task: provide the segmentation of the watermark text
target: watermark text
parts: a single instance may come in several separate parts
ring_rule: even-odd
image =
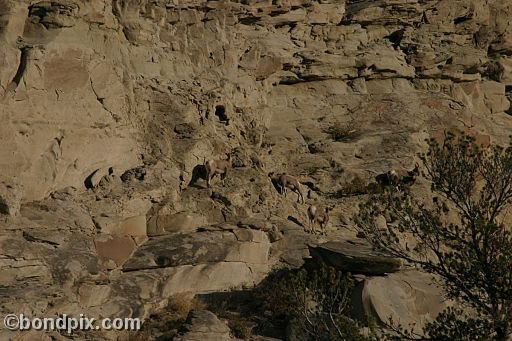
[[[10,330],[17,331],[31,330],[54,331],[64,331],[71,335],[75,331],[102,330],[121,330],[136,331],[141,329],[142,321],[138,318],[105,318],[98,320],[87,317],[83,314],[76,318],[64,314],[58,317],[31,318],[23,314],[9,314],[4,316],[4,327]]]

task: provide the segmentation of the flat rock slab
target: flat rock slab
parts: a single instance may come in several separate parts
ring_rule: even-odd
[[[401,267],[401,260],[374,251],[368,243],[362,241],[352,240],[347,241],[331,241],[315,247],[310,247],[310,251],[313,258],[321,260],[327,264],[341,270],[353,273],[359,273],[371,275],[381,275],[387,273],[393,273],[399,271]]]
[[[209,230],[187,234],[176,234],[157,237],[152,238],[142,245],[124,265],[123,270],[130,271],[163,267],[175,267],[185,265],[195,265],[207,263],[226,262],[239,262],[251,264],[265,264],[268,262],[270,243],[265,232],[245,229],[235,229],[231,231],[222,230],[214,231]]]

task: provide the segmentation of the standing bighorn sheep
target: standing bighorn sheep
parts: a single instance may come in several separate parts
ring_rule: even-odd
[[[317,222],[320,226],[321,234],[326,234],[326,227],[329,220],[329,213],[332,209],[332,207],[326,207],[321,209],[314,205],[308,206],[307,214],[310,228],[310,232],[316,233],[315,226]]]
[[[204,166],[206,171],[206,175],[207,187],[210,187],[210,183],[213,178],[218,174],[220,175],[222,183],[224,186],[224,181],[226,177],[228,172],[232,169],[231,156],[228,152],[226,160],[207,160],[209,161],[204,160]]]
[[[285,174],[285,173],[274,175],[274,171],[268,174],[271,179],[273,183],[275,183],[279,190],[282,195],[283,193],[286,198],[287,188],[298,194],[297,202],[301,202],[304,203],[304,197],[301,189],[301,185],[299,181],[294,177],[290,175]]]

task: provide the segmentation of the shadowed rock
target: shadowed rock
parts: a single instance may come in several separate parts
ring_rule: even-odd
[[[359,273],[371,275],[380,275],[388,273],[393,273],[399,271],[401,266],[401,260],[373,251],[370,245],[366,243],[358,241],[332,241],[310,248],[311,255],[315,258],[324,262],[329,265],[341,270],[353,273]]]

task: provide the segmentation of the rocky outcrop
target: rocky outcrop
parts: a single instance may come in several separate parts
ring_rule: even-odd
[[[361,198],[341,196],[343,186],[358,178],[364,181],[392,168],[408,170],[425,147],[425,138],[442,136],[445,129],[458,128],[475,137],[480,145],[508,142],[512,121],[510,114],[512,56],[511,5],[500,0],[264,1],[236,1],[54,0],[50,1],[0,0],[0,173],[0,270],[3,287],[2,314],[29,307],[34,315],[63,313],[146,317],[166,303],[169,294],[187,291],[212,291],[256,284],[273,266],[301,267],[311,254],[341,269],[365,274],[365,311],[385,320],[386,315],[424,319],[419,297],[432,297],[418,282],[409,293],[398,261],[374,253],[356,239],[351,219]],[[326,238],[304,233],[307,204],[336,204]],[[307,194],[306,206],[279,195],[267,175],[271,170],[298,176]],[[205,187],[203,160],[220,158],[233,151],[233,168],[223,186],[215,179],[210,190]],[[412,190],[414,195],[429,197],[428,185],[420,179]],[[333,127],[352,134],[336,139]],[[385,310],[404,297],[404,306]],[[388,295],[378,290],[381,285],[394,294]],[[113,339],[113,334],[98,334],[93,336]],[[433,315],[439,307],[426,305]]]
[[[4,214],[12,216],[15,216],[19,213],[24,193],[23,187],[14,183],[11,183],[2,181],[0,184],[0,214]]]
[[[431,276],[421,272],[413,270],[408,270],[402,272],[390,274],[384,277],[367,278],[358,284],[354,293],[354,303],[356,313],[364,320],[367,316],[371,316],[380,323],[389,324],[391,319],[395,325],[401,324],[408,327],[415,324],[414,328],[417,332],[421,331],[423,326],[434,319],[438,313],[453,303],[445,298],[441,289],[436,285]]]
[[[316,259],[319,263],[324,263],[340,270],[356,274],[381,275],[396,272],[400,270],[402,263],[400,260],[375,252],[369,244],[359,241],[348,241],[342,242],[332,241],[314,247],[311,251],[312,257]]]
[[[174,338],[175,341],[198,341],[202,340],[223,341],[227,341],[236,340],[236,338],[231,337],[229,327],[218,319],[212,312],[202,310],[204,311],[191,311],[184,327],[185,331],[181,335]]]
[[[505,86],[509,85],[510,30],[506,25],[510,7],[498,1],[456,1],[365,1],[332,3],[312,1],[299,4],[261,2],[221,3],[203,0],[190,4],[162,4],[155,2],[140,6],[127,0],[101,1],[83,4],[75,1],[43,1],[36,3],[5,0],[1,36],[6,48],[2,51],[4,63],[0,84],[3,89],[4,140],[2,172],[26,187],[26,200],[37,199],[66,186],[82,188],[89,177],[106,169],[119,174],[143,162],[139,156],[147,152],[153,156],[172,155],[190,173],[195,164],[192,155],[184,155],[185,150],[202,156],[220,149],[208,143],[192,142],[189,138],[205,134],[205,120],[217,119],[216,110],[220,107],[231,123],[216,133],[236,136],[239,144],[261,141],[261,131],[271,128],[266,141],[271,144],[273,134],[288,136],[271,117],[278,111],[278,122],[289,124],[287,110],[281,111],[276,103],[287,105],[293,98],[287,89],[305,99],[308,95],[299,84],[305,82],[322,92],[334,91],[359,96],[398,92],[435,92],[452,97],[471,111],[482,114],[501,113],[509,109]],[[294,110],[314,119],[317,101],[295,101]],[[340,98],[330,106],[355,109],[348,99]],[[291,126],[289,139],[301,141],[300,133]],[[350,110],[343,109],[338,115],[350,117]],[[177,146],[169,142],[174,139],[181,139]]]

